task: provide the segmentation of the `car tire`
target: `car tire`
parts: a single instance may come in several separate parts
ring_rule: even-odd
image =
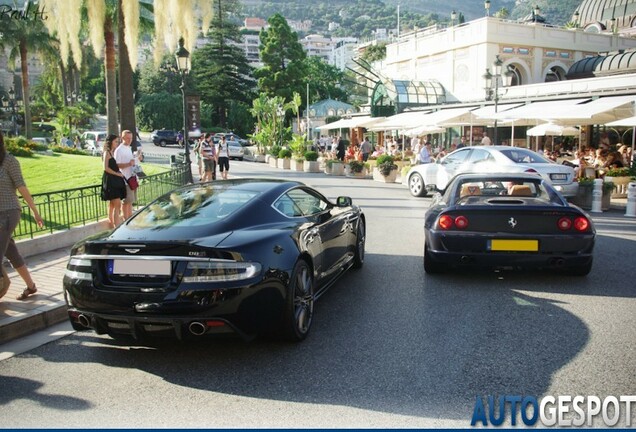
[[[239,161],[243,161],[245,159],[243,157],[239,157],[238,159]]]
[[[159,144],[160,144],[161,147],[165,147],[166,146],[166,142],[165,140],[161,140]]]
[[[353,268],[359,269],[363,267],[365,254],[366,231],[364,219],[360,218],[357,231],[356,239],[355,252],[353,260]]]
[[[299,342],[305,339],[310,330],[313,318],[314,302],[314,282],[311,268],[305,260],[299,259],[295,265],[289,282],[285,309],[283,319],[281,333],[284,339],[293,342]]]
[[[428,245],[425,241],[424,256],[423,261],[424,269],[427,274],[438,274],[444,272],[447,267],[443,264],[438,262],[433,259],[428,250]]]
[[[576,276],[580,277],[587,276],[590,272],[592,268],[592,260],[589,260],[591,261],[587,264],[579,266],[571,267],[565,270],[566,274],[570,275],[571,276]]]
[[[409,190],[412,196],[419,197],[426,196],[427,192],[425,183],[421,175],[417,173],[413,173],[408,180],[408,184]]]

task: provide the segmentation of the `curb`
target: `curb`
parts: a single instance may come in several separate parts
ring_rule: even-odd
[[[6,325],[0,326],[0,345],[5,343],[28,335],[47,328],[64,321],[68,320],[67,308],[65,304],[51,307],[47,310],[36,313],[31,313],[26,317],[17,316],[14,321]]]

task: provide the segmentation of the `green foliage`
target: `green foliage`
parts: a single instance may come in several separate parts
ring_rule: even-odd
[[[308,151],[307,150],[304,154],[304,159],[307,161],[317,161],[317,160],[319,156],[317,152],[312,150]]]
[[[292,153],[291,150],[284,148],[282,148],[278,153],[277,157],[280,158],[284,159],[285,158],[290,158],[292,157]]]
[[[289,146],[292,153],[295,157],[302,158],[305,152],[306,148],[306,144],[305,136],[303,135],[294,134],[290,142]]]
[[[356,173],[360,173],[364,170],[365,166],[365,162],[354,160],[352,160],[348,163],[350,168],[351,172]]]
[[[611,177],[616,177],[629,176],[630,174],[630,169],[628,168],[611,168],[606,171],[605,175]]]
[[[270,96],[280,96],[287,100],[291,100],[294,92],[301,94],[305,92],[305,84],[307,75],[305,62],[306,54],[298,40],[298,35],[291,28],[284,17],[277,12],[268,19],[269,28],[261,30],[260,35],[261,44],[259,53],[264,67],[255,71],[260,90]]]
[[[86,151],[72,147],[55,145],[56,146],[51,146],[50,149],[55,153],[59,153],[77,155],[81,155],[88,156],[88,153]]]
[[[279,154],[282,149],[282,147],[278,145],[274,144],[276,145],[272,145],[269,149],[269,154],[275,157],[278,157]]]
[[[394,157],[390,155],[386,154],[383,154],[377,157],[377,165],[383,164],[384,163],[389,162],[393,163],[394,161]]]
[[[147,61],[140,70],[138,91],[143,95],[149,95],[159,93],[180,94],[181,77],[176,68],[174,54],[166,54],[157,68],[152,61]],[[190,74],[186,78],[186,86],[192,89],[192,80]]]
[[[345,73],[334,66],[328,64],[322,58],[314,56],[310,56],[304,61],[307,69],[306,81],[309,85],[310,97],[311,101],[317,101],[330,98],[344,102],[348,102],[349,97],[349,93],[346,88]]]
[[[27,141],[24,137],[19,137],[15,138],[4,138],[5,143],[6,151],[11,154],[17,157],[33,157],[33,147],[35,147],[35,144]]]
[[[361,59],[362,59],[370,63],[382,60],[386,58],[386,43],[380,43],[376,45],[371,45],[367,47],[361,55]]]
[[[183,111],[182,98],[180,94],[157,93],[159,94],[148,95],[142,96],[136,105],[136,114],[138,127],[142,130],[153,130],[162,128],[180,130],[183,126]]]

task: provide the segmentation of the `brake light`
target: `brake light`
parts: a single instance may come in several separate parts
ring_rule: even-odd
[[[580,217],[575,218],[574,222],[574,226],[575,230],[580,232],[587,231],[589,228],[590,224],[587,218],[579,216]]]
[[[466,229],[468,226],[468,220],[466,217],[462,216],[459,216],[455,218],[455,224],[458,229]]]
[[[559,229],[563,231],[567,231],[568,230],[572,227],[572,220],[566,217],[563,217],[559,219],[557,224]]]
[[[439,219],[438,223],[440,228],[444,230],[447,230],[452,228],[454,223],[453,219],[451,216],[447,215],[442,215]]]
[[[448,215],[442,215],[439,219],[438,224],[441,229],[446,230],[452,229],[454,226],[458,229],[466,229],[468,226],[468,219],[463,216],[458,216],[454,218]]]

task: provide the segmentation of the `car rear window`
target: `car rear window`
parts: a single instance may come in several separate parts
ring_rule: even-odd
[[[455,205],[477,205],[486,204],[493,198],[531,199],[536,204],[544,203],[547,204],[561,204],[558,196],[547,189],[541,181],[510,179],[500,180],[502,179],[492,180],[485,179],[475,180],[470,179],[458,184],[455,190]]]
[[[535,152],[524,149],[516,148],[511,148],[509,149],[501,150],[501,154],[502,154],[511,160],[516,163],[551,163],[553,162],[543,157],[539,154]]]
[[[128,227],[132,229],[143,229],[152,228],[159,229],[167,227],[188,227],[205,225],[225,219],[258,196],[259,192],[237,188],[228,188],[208,186],[199,188],[174,191],[161,197],[136,214],[128,223]]]

